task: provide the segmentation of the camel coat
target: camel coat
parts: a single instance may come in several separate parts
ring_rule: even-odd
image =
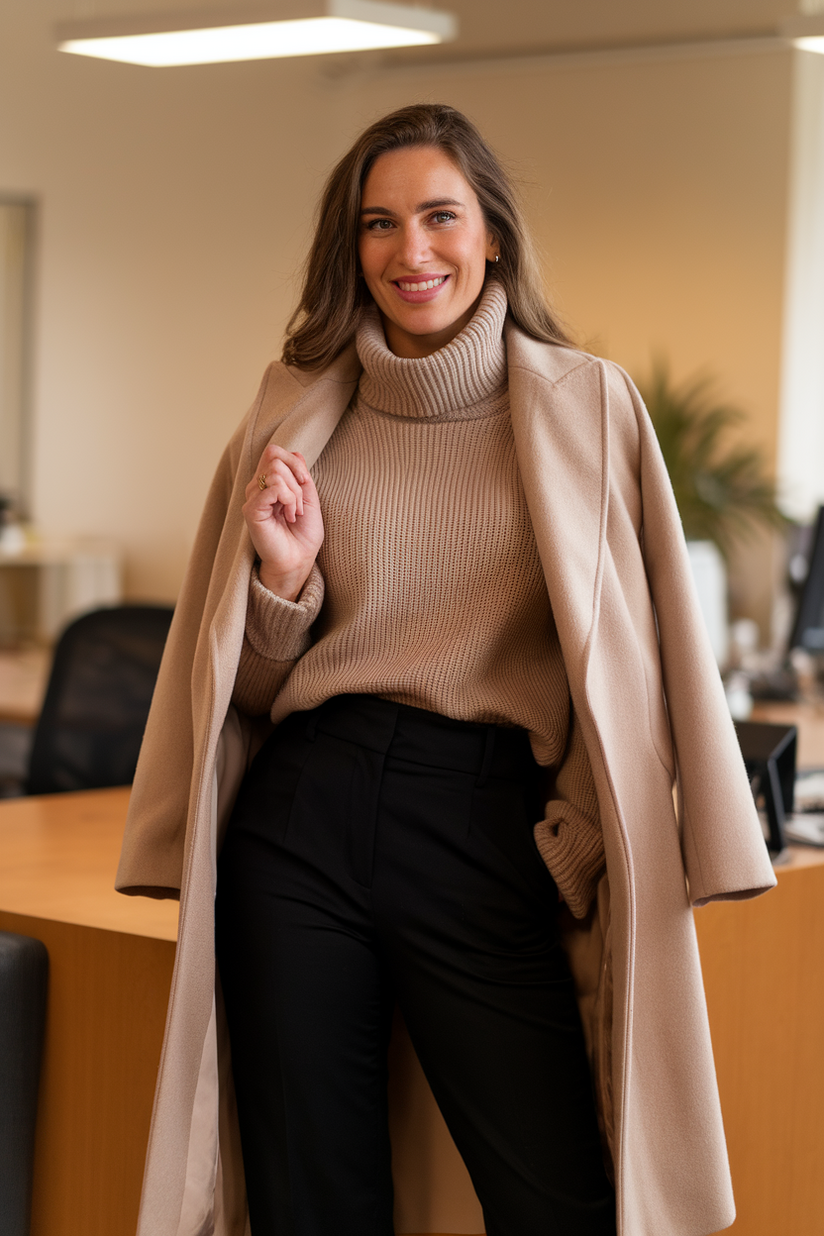
[[[614,1163],[620,1236],[706,1236],[732,1224],[734,1211],[691,906],[715,899],[753,897],[775,883],[715,663],[697,605],[678,516],[653,429],[632,383],[617,366],[566,348],[537,342],[508,322],[506,334],[511,413],[518,461],[577,713],[583,730],[598,793],[608,871],[588,921],[567,923],[568,949],[577,983],[604,1133]],[[306,373],[274,363],[268,370],[254,405],[227,447],[214,479],[167,644],[134,784],[117,885],[126,894],[181,897],[180,933],[146,1167],[138,1236],[245,1236],[248,1226],[219,996],[215,999],[213,920],[217,846],[240,779],[263,734],[229,705],[243,637],[248,583],[254,556],[242,516],[243,492],[269,439],[316,460],[354,394],[361,366],[352,347],[322,373]]]

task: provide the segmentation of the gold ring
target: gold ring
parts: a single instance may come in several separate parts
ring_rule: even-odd
[[[267,488],[266,475],[264,474],[260,474],[257,479],[258,479],[258,484],[261,491],[265,490]]]

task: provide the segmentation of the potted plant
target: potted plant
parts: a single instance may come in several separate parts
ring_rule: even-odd
[[[735,544],[761,526],[783,529],[788,521],[777,506],[775,488],[761,450],[731,438],[730,431],[748,419],[740,408],[717,399],[715,379],[705,373],[694,374],[679,383],[673,382],[666,361],[655,360],[650,378],[638,386],[655,427],[682,520],[704,614],[719,664],[726,662],[728,638],[726,564]]]

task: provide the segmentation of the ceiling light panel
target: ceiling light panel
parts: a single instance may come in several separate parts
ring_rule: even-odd
[[[824,54],[824,13],[806,16],[799,16],[786,20],[781,27],[781,33],[791,39],[794,46],[800,50],[809,51]]]
[[[61,24],[57,29],[59,51],[156,67],[358,51],[436,43],[455,38],[458,25],[451,14],[414,6],[363,0],[328,0],[324,3],[310,3],[229,10],[123,18],[103,22],[92,19]]]

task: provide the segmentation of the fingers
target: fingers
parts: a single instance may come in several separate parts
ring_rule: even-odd
[[[276,463],[280,463],[290,470],[298,484],[304,484],[309,478],[309,471],[303,455],[298,452],[290,452],[279,446],[270,443],[263,451],[257,466],[256,475],[267,475]]]
[[[265,476],[265,484],[262,489],[257,479],[247,487],[247,500],[243,511],[256,520],[263,520],[282,513],[287,522],[292,523],[303,513],[303,495],[300,487],[291,471],[276,463]]]
[[[255,476],[246,487],[246,510],[251,517],[260,519],[267,518],[282,511],[287,522],[292,523],[303,514],[303,493],[302,486],[311,483],[308,469],[302,455],[289,452],[271,443],[261,455]]]

